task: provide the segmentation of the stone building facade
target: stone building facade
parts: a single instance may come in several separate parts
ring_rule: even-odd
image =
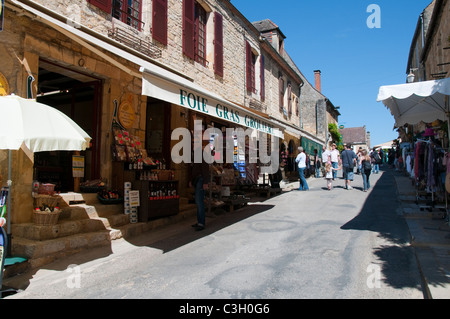
[[[409,77],[413,75],[413,81],[418,82],[436,80],[450,77],[450,4],[448,0],[433,0],[423,11],[419,17],[411,44],[407,65],[406,73]],[[438,120],[432,123],[423,122],[403,128],[399,128],[399,134],[403,141],[411,141],[412,136],[424,131],[429,123],[436,129],[440,129],[440,124]]]
[[[170,133],[176,128],[192,128],[193,119],[198,118],[208,121],[208,125],[230,125],[256,128],[276,138],[283,138],[283,133],[293,135],[294,146],[299,146],[302,135],[321,143],[326,143],[326,99],[319,103],[303,97],[308,83],[285,53],[282,45],[274,47],[229,1],[203,0],[176,0],[132,1],[106,0],[67,0],[49,1],[5,0],[4,25],[0,37],[0,55],[4,58],[0,71],[8,81],[10,93],[26,97],[30,87],[32,97],[49,104],[58,104],[57,98],[66,101],[59,107],[69,109],[78,124],[84,128],[93,139],[92,147],[83,154],[86,159],[86,179],[105,178],[110,184],[118,179],[111,146],[115,143],[111,128],[117,106],[129,105],[128,114],[131,119],[126,128],[144,144],[160,137],[161,145],[158,154],[174,172],[181,185],[180,194],[185,195],[190,176],[187,164],[170,163],[170,150],[177,142],[170,139]],[[32,211],[31,188],[35,166],[22,152],[14,152],[13,189],[14,224],[31,222]],[[206,107],[206,100],[218,100],[221,104],[221,117],[201,110],[201,100]],[[143,93],[146,86],[151,92],[158,91],[169,96],[172,92],[164,86],[164,82],[169,87],[179,87],[176,102],[155,93]],[[5,180],[7,157],[4,152],[0,152],[1,172]],[[64,100],[63,93],[70,94],[77,104]],[[197,103],[190,108],[182,103]],[[150,135],[148,127],[155,127]],[[64,155],[54,154],[59,160]],[[71,189],[70,180],[65,187]],[[35,80],[28,82],[30,75]]]
[[[412,41],[407,64],[406,74],[414,74],[414,81],[426,81],[446,78],[450,76],[450,40],[449,36],[450,32],[450,5],[448,0],[434,0],[426,7],[419,17],[415,32]]]
[[[429,31],[426,36],[424,49],[422,53],[422,60],[424,61],[425,71],[425,77],[430,80],[435,79],[448,78],[450,75],[450,2],[447,0],[436,1],[435,9],[431,18]]]

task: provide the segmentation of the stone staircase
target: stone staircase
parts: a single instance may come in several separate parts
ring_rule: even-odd
[[[19,270],[7,272],[9,273],[22,272],[24,267],[28,270],[40,267],[57,259],[88,249],[102,246],[107,248],[111,246],[111,241],[121,238],[129,238],[159,227],[179,221],[189,216],[194,216],[196,212],[196,205],[188,204],[187,199],[180,199],[180,214],[144,223],[130,224],[129,217],[123,213],[123,204],[115,205],[103,205],[98,200],[96,194],[84,194],[70,193],[61,195],[65,201],[60,205],[62,210],[57,224],[50,226],[40,226],[33,223],[12,225],[12,255],[24,257],[28,260],[22,267],[13,267]]]

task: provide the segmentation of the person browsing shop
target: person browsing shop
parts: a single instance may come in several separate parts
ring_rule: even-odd
[[[210,180],[210,176],[209,165],[205,161],[202,155],[202,161],[199,163],[194,162],[192,166],[192,179],[191,183],[194,188],[194,194],[195,202],[197,206],[197,223],[191,226],[197,231],[200,231],[204,229],[206,225],[205,220],[205,207],[204,203],[205,193],[205,189],[207,189]]]

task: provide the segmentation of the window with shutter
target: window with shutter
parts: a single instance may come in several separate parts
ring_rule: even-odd
[[[292,87],[291,83],[288,83],[287,93],[288,97],[288,115],[291,116],[292,114]]]
[[[141,4],[142,4],[140,0],[112,0],[112,11],[111,13],[113,17],[134,28],[140,31],[143,24],[141,20],[141,13],[142,9]]]
[[[188,58],[194,59],[195,57],[194,35],[195,19],[195,0],[183,0],[183,52]]]
[[[223,66],[223,19],[222,15],[216,12],[215,14],[214,21],[215,26],[214,51],[214,57],[215,55],[214,64],[214,70],[216,74],[222,77],[223,77],[224,73]]]
[[[205,10],[200,4],[196,3],[195,6],[195,33],[194,35],[195,61],[206,67],[206,23],[207,15]]]
[[[279,81],[279,108],[280,112],[283,112],[284,106],[284,81],[281,75],[280,74]]]
[[[261,101],[265,101],[265,59],[264,55],[261,55],[260,66],[260,82],[261,90],[260,88]]]
[[[111,14],[112,8],[112,0],[88,0],[88,2],[109,14]]]
[[[153,40],[154,39],[167,46],[167,34],[168,22],[167,18],[168,10],[168,0],[153,0],[153,8],[152,31]]]
[[[246,41],[246,61],[247,91],[255,94],[256,90],[255,68],[256,61],[256,57],[251,48],[250,42]]]

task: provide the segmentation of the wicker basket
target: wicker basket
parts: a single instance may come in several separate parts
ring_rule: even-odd
[[[55,207],[59,206],[59,203],[62,198],[62,197],[58,195],[58,196],[45,195],[39,194],[41,195],[34,195],[34,207],[40,207],[44,205],[44,204],[50,207]]]
[[[55,210],[54,212],[50,212],[34,211],[33,216],[33,220],[36,225],[44,226],[48,226],[57,224],[61,210]]]

